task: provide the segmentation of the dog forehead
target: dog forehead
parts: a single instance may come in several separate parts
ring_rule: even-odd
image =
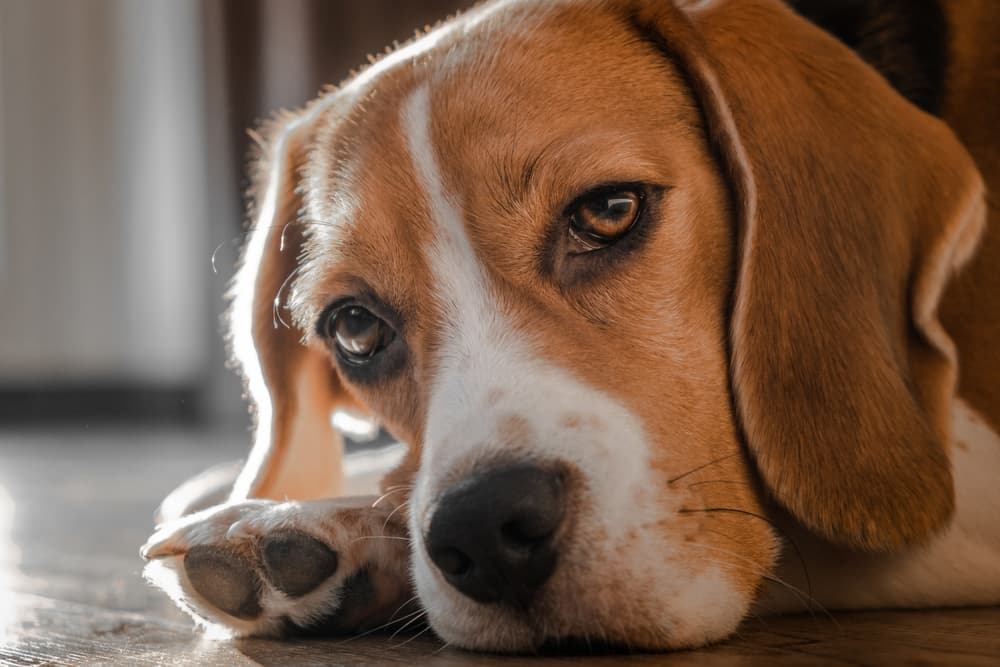
[[[613,76],[615,59],[629,54],[610,38],[608,5],[580,0],[547,2],[509,1],[484,4],[383,57],[338,90],[316,101],[308,113],[313,117],[311,148],[301,174],[304,209],[300,213],[309,231],[299,287],[317,288],[335,268],[386,260],[389,252],[397,263],[411,264],[420,260],[406,249],[427,229],[425,197],[409,156],[411,147],[401,115],[408,99],[420,86],[430,89],[428,110],[438,162],[463,188],[475,186],[471,179],[499,181],[491,169],[516,153],[528,154],[553,130],[550,109],[567,105],[563,91],[593,83],[593,68],[579,67],[579,55],[588,54],[595,63],[606,62],[605,74]],[[309,295],[297,294],[296,302],[309,301]],[[553,71],[565,72],[569,78],[553,75]],[[484,154],[491,159],[476,162]],[[595,44],[584,43],[593,36]]]
[[[411,42],[382,57],[338,89],[313,104],[309,113],[316,121],[308,169],[308,185],[316,201],[337,200],[338,192],[351,189],[357,183],[343,176],[357,174],[367,161],[397,152],[406,141],[399,136],[398,113],[412,92],[422,85],[431,87],[434,124],[448,126],[438,142],[461,143],[463,139],[478,140],[482,128],[491,122],[506,125],[543,116],[550,124],[556,107],[566,103],[554,96],[574,87],[592,88],[586,84],[597,74],[592,67],[608,61],[604,74],[616,71],[628,51],[621,39],[614,39],[615,27],[625,27],[624,19],[612,21],[608,4],[582,0],[504,0],[483,4],[444,23]],[[617,94],[620,84],[603,90],[610,99]]]

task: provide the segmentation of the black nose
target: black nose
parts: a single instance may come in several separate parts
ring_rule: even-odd
[[[522,608],[527,606],[539,588],[551,575],[556,563],[556,551],[553,544],[555,534],[564,517],[563,476],[558,472],[527,465],[517,465],[492,470],[466,479],[451,488],[441,497],[426,536],[428,554],[450,584],[468,597],[483,603],[505,601]]]

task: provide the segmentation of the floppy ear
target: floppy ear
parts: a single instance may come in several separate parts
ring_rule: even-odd
[[[956,386],[957,352],[936,318],[938,303],[948,275],[972,253],[985,220],[983,186],[972,160],[945,124],[910,105],[847,48],[775,0],[645,3],[633,14],[634,23],[681,66],[702,109],[708,134],[732,189],[738,244],[729,338],[733,398],[748,448],[771,495],[804,524],[830,541],[865,550],[890,550],[925,540],[949,520],[955,504],[949,457],[949,413]]]
[[[280,499],[306,499],[339,495],[343,482],[343,445],[341,435],[331,426],[331,413],[337,406],[353,404],[323,350],[301,344],[304,334],[287,315],[283,316],[281,300],[296,272],[301,249],[302,229],[297,220],[302,201],[297,191],[300,169],[306,154],[313,118],[322,104],[320,100],[308,110],[279,121],[269,133],[270,139],[262,142],[253,194],[252,225],[233,289],[230,328],[233,352],[243,371],[256,420],[254,442],[248,461],[240,472],[232,492],[231,498],[264,497]]]

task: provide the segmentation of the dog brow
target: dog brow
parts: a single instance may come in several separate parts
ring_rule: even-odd
[[[403,108],[402,119],[411,159],[419,182],[425,194],[435,230],[429,253],[430,264],[434,275],[441,283],[439,293],[449,319],[456,321],[480,321],[492,311],[487,302],[485,276],[467,235],[461,212],[447,192],[437,163],[435,150],[431,138],[431,103],[429,85],[423,84],[406,101]]]

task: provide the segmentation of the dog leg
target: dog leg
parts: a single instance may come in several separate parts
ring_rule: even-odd
[[[214,466],[185,481],[165,498],[155,512],[154,520],[157,525],[165,524],[194,513],[226,502],[230,497],[234,483],[245,464],[241,461],[233,461]]]
[[[369,496],[292,502],[250,500],[217,506],[162,525],[140,551],[149,562],[143,575],[166,592],[200,624],[238,636],[282,636],[306,633],[338,634],[358,632],[397,621],[400,625],[417,612],[418,604],[411,593],[405,508],[394,508]]]

